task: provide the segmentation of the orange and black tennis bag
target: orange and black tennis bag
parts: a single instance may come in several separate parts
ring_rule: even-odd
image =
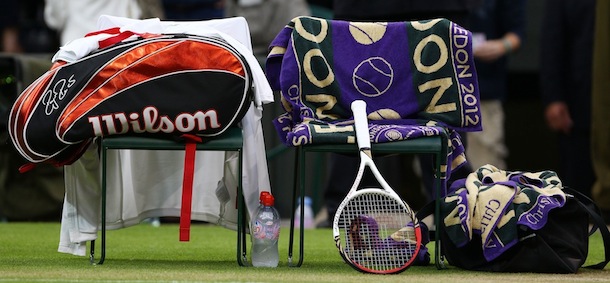
[[[233,47],[221,38],[178,34],[142,36],[128,42],[120,42],[98,50],[74,62],[57,62],[44,74],[25,89],[15,101],[8,118],[8,130],[13,143],[19,153],[30,163],[46,162],[58,166],[70,164],[79,158],[94,138],[115,135],[150,135],[174,138],[189,134],[205,138],[217,136],[241,120],[247,110],[252,99],[252,80],[247,62]]]

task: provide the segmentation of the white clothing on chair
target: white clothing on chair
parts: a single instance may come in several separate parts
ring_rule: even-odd
[[[158,216],[180,216],[184,155],[184,151],[120,150],[109,150],[108,155],[106,222],[108,229],[117,229],[134,225],[147,218]],[[252,52],[247,21],[241,17],[195,22],[164,22],[157,19],[139,20],[107,16],[101,16],[98,22],[98,30],[115,27],[136,32],[179,33],[220,36],[240,52],[251,67],[255,92],[255,98],[241,122],[244,140],[242,186],[249,215],[253,214],[258,205],[259,190],[269,190],[270,186],[261,121],[263,104],[273,102],[273,94],[261,67]],[[76,163],[65,167],[66,194],[62,218],[59,251],[84,256],[86,252],[86,242],[96,239],[100,220],[100,202],[101,196],[100,165],[97,149],[93,145]],[[236,193],[238,173],[237,152],[197,152],[193,189],[192,219],[215,223],[231,229],[236,229],[237,221]],[[220,202],[214,191],[227,187],[231,200],[225,203],[225,215],[220,215]],[[64,46],[55,57],[62,59],[77,57],[79,47]]]

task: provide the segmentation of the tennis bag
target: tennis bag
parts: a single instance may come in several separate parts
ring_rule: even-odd
[[[241,54],[221,38],[178,34],[148,35],[132,41],[114,44],[94,52],[72,63],[57,62],[44,74],[22,92],[15,102],[9,114],[8,130],[13,143],[20,154],[31,163],[45,162],[58,166],[72,163],[81,156],[93,138],[116,135],[150,135],[173,138],[186,134],[196,135],[203,138],[217,136],[241,120],[247,110],[252,99],[252,85],[249,67]]]
[[[603,269],[610,260],[610,233],[599,213],[599,208],[587,197],[572,189],[564,187],[563,189],[567,197],[564,206],[551,210],[548,216],[547,223],[540,229],[535,231],[524,226],[520,227],[518,234],[519,242],[489,262],[484,256],[481,243],[481,236],[474,234],[471,241],[460,247],[455,245],[441,223],[440,239],[442,243],[442,253],[451,265],[468,270],[496,272],[566,273],[576,273],[584,264],[588,256],[590,236],[599,229],[602,239],[605,259],[598,263],[586,266],[584,268]],[[434,211],[433,201],[418,212],[418,218],[422,219]],[[591,229],[589,223],[593,223]]]

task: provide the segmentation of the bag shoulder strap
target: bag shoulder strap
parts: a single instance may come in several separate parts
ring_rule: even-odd
[[[564,187],[563,190],[567,193],[573,195],[575,199],[580,206],[585,209],[590,216],[593,222],[594,226],[589,234],[592,234],[597,227],[601,233],[604,249],[604,253],[605,257],[604,261],[600,262],[596,264],[585,266],[585,268],[598,269],[603,269],[610,261],[610,257],[609,253],[610,247],[610,232],[599,212],[599,208],[597,206],[590,198],[579,192],[575,190],[568,187]]]
[[[417,209],[416,215],[417,219],[421,221],[422,220],[427,217],[434,214],[435,208],[435,201],[431,201],[431,202],[426,203],[423,207],[418,210]]]

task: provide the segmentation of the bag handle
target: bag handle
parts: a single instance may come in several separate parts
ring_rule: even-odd
[[[425,218],[434,214],[435,206],[435,201],[432,201],[425,204],[425,205],[416,212],[416,216],[420,222]]]
[[[598,206],[588,197],[580,192],[568,187],[564,187],[563,190],[568,193],[574,196],[578,204],[587,211],[593,221],[594,226],[590,233],[591,234],[595,232],[597,227],[600,231],[602,237],[604,249],[605,260],[596,264],[586,266],[583,268],[599,269],[603,269],[610,261],[609,248],[610,250],[610,232],[608,228],[600,214]]]

